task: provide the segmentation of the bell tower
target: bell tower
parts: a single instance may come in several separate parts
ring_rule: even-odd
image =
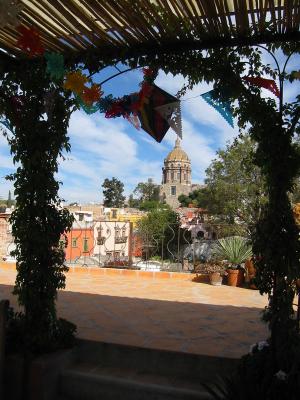
[[[177,137],[174,148],[167,156],[164,161],[164,165],[162,169],[162,184],[160,188],[160,196],[162,200],[163,200],[173,208],[179,207],[178,196],[182,194],[188,195],[191,190],[191,163],[189,158],[186,153],[181,147],[181,143],[179,138]]]

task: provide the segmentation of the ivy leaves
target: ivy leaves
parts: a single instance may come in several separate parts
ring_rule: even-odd
[[[3,96],[0,102],[0,112],[8,117],[14,128],[14,133],[9,140],[14,162],[20,165],[11,177],[14,181],[17,206],[11,217],[12,231],[16,245],[15,255],[17,259],[17,275],[14,292],[18,297],[19,304],[24,307],[25,318],[21,318],[26,325],[25,347],[34,352],[47,351],[57,339],[57,331],[60,325],[56,316],[55,301],[58,289],[64,289],[67,268],[64,264],[64,250],[58,245],[63,234],[71,228],[73,219],[68,211],[60,208],[61,200],[58,195],[59,184],[54,176],[58,168],[58,158],[62,153],[70,150],[69,140],[67,133],[73,102],[66,93],[50,81],[45,72],[45,65],[37,62],[33,71],[30,67],[31,63],[24,64],[22,70],[14,70],[3,75],[1,90]],[[46,97],[50,89],[52,98],[51,118],[44,118]]]

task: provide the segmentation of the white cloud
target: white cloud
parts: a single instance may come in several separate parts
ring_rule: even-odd
[[[61,171],[64,175],[64,187],[61,191],[66,199],[70,201],[86,198],[93,201],[97,200],[93,194],[92,186],[97,194],[104,179],[114,176],[124,182],[127,195],[131,192],[138,182],[147,180],[151,176],[158,184],[161,180],[161,170],[164,158],[174,145],[176,135],[170,130],[161,144],[157,143],[143,131],[137,131],[124,120],[120,118],[112,120],[105,119],[103,115],[89,116],[77,111],[71,118],[69,132],[73,151],[75,155],[74,160],[61,165]],[[200,98],[189,99],[212,88],[205,84],[199,84],[192,91],[188,91],[184,97],[189,100],[183,102],[183,132],[184,138],[182,146],[187,152],[192,161],[193,177],[194,181],[203,181],[206,169],[215,155],[215,148],[223,144],[236,133],[230,127],[217,112]],[[181,75],[174,77],[170,74],[160,73],[155,83],[170,93],[175,94],[184,85],[184,79]],[[75,175],[83,176],[81,187],[76,190],[73,184],[71,189],[67,181]],[[213,131],[213,135],[208,135],[203,124],[209,127],[208,131]],[[140,142],[135,138],[140,137]]]
[[[157,143],[144,130],[137,131],[124,118],[108,119],[99,114],[87,115],[82,112],[75,112],[72,116],[70,121],[69,134],[72,146],[71,153],[66,155],[66,161],[60,160],[59,172],[55,178],[64,182],[60,189],[60,195],[68,201],[77,201],[84,202],[101,200],[101,185],[105,178],[116,177],[125,183],[126,194],[130,194],[139,181],[145,181],[150,177],[160,184],[163,161],[169,151],[173,148],[176,136],[170,129],[162,143]],[[215,156],[215,150],[225,145],[226,141],[230,140],[238,134],[238,128],[232,129],[218,112],[201,98],[201,94],[212,89],[212,85],[200,83],[191,90],[186,92],[182,99],[183,127],[183,139],[182,146],[190,158],[192,163],[193,182],[202,182],[205,176],[205,170]],[[3,177],[13,166],[6,139],[0,134],[0,169],[4,171],[0,179],[0,193],[4,198],[12,187],[11,182],[6,182]],[[174,76],[160,72],[156,82],[159,87],[174,95],[182,88],[186,80],[180,75]],[[129,75],[125,74],[120,81],[134,85],[141,80],[141,71],[135,71]],[[287,83],[285,91],[285,99],[292,100],[299,91],[297,84],[291,85]],[[112,91],[121,91],[122,87],[111,81]],[[263,91],[267,96],[273,96],[269,91]],[[294,65],[296,61],[292,60],[290,67]]]
[[[83,177],[93,181],[96,181],[98,177],[94,168],[82,160],[81,160],[74,156],[70,156],[72,157],[68,157],[65,161],[61,160],[59,169],[64,175],[68,174]]]
[[[155,79],[155,84],[171,94],[175,96],[176,94],[183,86],[187,81],[181,74],[174,76],[170,73],[166,74],[164,72],[160,71],[160,72],[156,80]]]
[[[101,116],[92,117],[77,111],[72,117],[70,124],[69,133],[71,140],[73,154],[67,156],[67,160],[61,162],[59,177],[65,182],[60,191],[63,197],[68,201],[99,200],[98,196],[101,189],[101,185],[105,178],[110,178],[114,176],[124,182],[127,195],[131,192],[138,182],[144,181],[150,177],[159,182],[161,178],[161,162],[154,159],[150,151],[147,159],[143,159],[139,153],[140,149],[133,135],[131,138],[127,132],[131,128],[127,121],[123,121],[122,119],[108,120]],[[156,145],[151,146],[147,137],[143,136],[143,142],[157,151]],[[79,184],[74,187],[74,176],[81,176],[81,180]],[[145,135],[145,133],[137,131],[132,127],[134,135]]]
[[[88,188],[82,186],[82,183],[77,182],[79,184],[73,187],[65,187],[65,185],[61,186],[60,189],[60,194],[61,198],[65,200],[68,204],[68,202],[76,201],[82,203],[86,203],[92,201],[96,202],[100,202],[101,200],[100,185],[97,192],[95,188],[91,189],[86,189]],[[80,188],[81,186],[82,188],[81,191]]]
[[[15,169],[15,165],[14,167],[12,156],[11,156],[0,154],[0,168],[11,169]]]

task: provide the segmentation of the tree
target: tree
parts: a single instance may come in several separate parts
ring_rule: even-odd
[[[55,83],[51,82],[42,63],[37,62],[33,68],[26,62],[20,69],[20,73],[10,69],[6,72],[0,71],[1,88],[0,105],[0,114],[9,120],[14,133],[7,138],[13,155],[13,162],[18,165],[14,173],[6,178],[14,183],[14,192],[17,206],[10,218],[16,248],[13,253],[17,260],[17,275],[13,293],[17,295],[21,311],[16,317],[14,343],[20,345],[25,352],[36,353],[53,350],[67,342],[75,328],[58,318],[55,303],[58,290],[65,287],[65,273],[68,269],[64,262],[65,255],[59,244],[62,236],[72,228],[73,218],[67,210],[60,207],[59,184],[56,179],[59,158],[71,149],[67,132],[70,117],[74,104],[71,94],[63,91]],[[53,107],[47,114],[49,118],[45,118],[45,99],[50,89]]]
[[[141,202],[148,201],[159,201],[159,187],[157,184],[153,183],[153,181],[150,177],[147,182],[142,182],[138,183],[133,193],[138,196],[138,198]]]
[[[119,180],[114,177],[111,179],[106,178],[102,184],[103,190],[104,201],[103,202],[104,206],[109,207],[120,207],[124,206],[125,196],[123,196],[124,188],[124,184]]]
[[[179,223],[178,214],[171,210],[169,206],[164,205],[164,208],[156,209],[152,210],[138,222],[137,227],[139,236],[142,240],[147,256],[152,255],[157,255],[167,257],[171,255],[170,250],[174,253],[171,248],[174,243],[177,243],[177,237],[179,229]],[[171,239],[172,243],[169,243]]]
[[[188,206],[192,205],[195,207],[203,208],[207,208],[209,204],[207,188],[203,187],[204,188],[197,189],[193,191],[188,195],[181,194],[178,198],[179,202],[182,207],[190,207]]]
[[[250,234],[258,222],[262,211],[267,202],[266,189],[266,184],[262,174],[260,168],[255,165],[254,156],[256,149],[256,144],[248,134],[241,134],[231,145],[227,145],[226,150],[217,150],[217,157],[210,165],[206,171],[207,176],[205,181],[206,186],[200,189],[195,190],[188,195],[180,195],[178,199],[183,207],[187,207],[191,204],[195,206],[207,209],[221,230],[219,235],[224,236],[233,234],[233,232],[240,234],[244,231]],[[300,186],[299,177],[295,181],[294,190],[291,194],[291,200],[295,205],[300,199]],[[295,144],[299,150],[299,143]]]
[[[161,209],[165,208],[165,204],[162,203],[158,201],[152,200],[146,200],[142,202],[140,202],[139,207],[140,210],[145,211],[149,211],[157,209]]]
[[[140,204],[140,201],[139,200],[134,198],[133,195],[134,194],[130,194],[128,201],[128,206],[132,208],[138,208]]]
[[[147,211],[159,208],[161,203],[159,197],[159,186],[153,182],[153,181],[150,177],[147,182],[142,182],[138,183],[138,184],[129,198],[129,207],[136,207],[143,211]]]
[[[245,134],[239,136],[231,145],[227,145],[226,149],[217,151],[217,158],[214,160],[206,171],[207,177],[205,181],[206,185],[207,205],[208,211],[215,215],[219,215],[220,219],[228,223],[232,223],[236,222],[241,223],[246,227],[248,232],[251,233],[261,217],[262,211],[267,203],[266,184],[259,167],[254,164],[254,154],[256,150],[256,145],[249,135]]]
[[[253,250],[257,270],[256,283],[261,293],[267,293],[270,300],[264,315],[271,331],[272,357],[278,361],[280,352],[283,348],[282,344],[288,345],[297,333],[297,325],[294,316],[293,301],[296,291],[295,280],[300,278],[300,253],[299,230],[295,222],[289,195],[292,191],[300,169],[300,159],[292,138],[300,134],[300,94],[296,95],[293,102],[284,102],[284,81],[288,79],[291,83],[300,77],[294,71],[288,72],[286,67],[291,56],[300,53],[300,42],[294,41],[287,43],[278,42],[266,45],[225,48],[212,48],[202,52],[187,51],[184,57],[175,54],[170,57],[166,57],[164,61],[159,56],[156,61],[145,56],[142,64],[154,68],[160,66],[164,71],[189,77],[185,88],[190,88],[203,81],[213,83],[212,97],[219,108],[226,103],[237,120],[240,130],[248,129],[249,135],[257,144],[253,158],[256,166],[259,167],[266,183],[266,196],[268,200],[262,210],[257,224],[252,232]],[[272,84],[271,90],[277,95],[277,101],[261,91],[259,79],[263,78],[260,82]],[[262,49],[270,54],[275,63],[275,68],[263,61]],[[140,57],[129,63],[133,67],[140,64]],[[282,63],[276,59],[276,54],[286,56]],[[275,363],[277,370],[280,363]],[[278,90],[274,82],[278,83]]]
[[[192,204],[196,207],[201,207],[207,209],[215,223],[223,226],[222,231],[225,236],[227,231],[231,232],[243,227],[249,235],[250,235],[260,218],[263,209],[267,201],[265,180],[262,175],[260,168],[254,164],[254,154],[256,150],[256,144],[248,134],[240,134],[231,145],[228,144],[225,150],[218,150],[216,159],[214,159],[206,171],[205,187],[194,191],[187,196],[181,195],[178,199],[183,207]]]

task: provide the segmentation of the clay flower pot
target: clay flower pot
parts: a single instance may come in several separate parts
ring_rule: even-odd
[[[227,269],[226,271],[228,275],[227,276],[227,284],[230,286],[241,286],[244,280],[244,271],[241,269]]]
[[[218,286],[220,286],[222,283],[222,277],[219,272],[214,272],[209,275],[211,285]]]
[[[245,268],[247,272],[249,280],[249,287],[252,289],[257,289],[256,285],[253,283],[252,282],[256,275],[256,269],[252,260],[253,259],[247,259],[245,263]]]

